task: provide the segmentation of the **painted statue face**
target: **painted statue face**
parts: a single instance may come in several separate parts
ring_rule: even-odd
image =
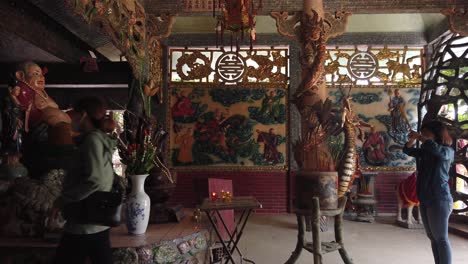
[[[25,80],[23,80],[34,88],[41,89],[42,91],[45,87],[45,78],[42,72],[42,69],[37,65],[30,65],[27,70],[25,74]]]

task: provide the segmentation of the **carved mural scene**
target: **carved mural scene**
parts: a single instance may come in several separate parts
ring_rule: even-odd
[[[376,46],[358,45],[353,47],[339,46],[333,47],[329,46],[326,51],[325,72],[326,83],[330,96],[338,110],[340,98],[344,98],[344,90],[348,91],[354,110],[362,121],[367,123],[371,126],[366,129],[364,139],[359,141],[357,145],[361,167],[365,169],[379,170],[407,170],[415,167],[415,160],[404,155],[401,151],[403,146],[407,141],[409,132],[417,129],[418,116],[417,107],[422,79],[422,49],[417,47],[399,46]]]
[[[170,159],[174,167],[195,166],[201,166],[206,169],[206,166],[262,166],[271,166],[282,167],[286,166],[286,152],[287,146],[286,133],[286,95],[284,89],[248,88],[171,88],[170,113]]]
[[[350,103],[360,119],[372,126],[363,129],[363,140],[357,140],[357,147],[360,159],[361,168],[365,170],[407,170],[413,168],[416,164],[414,159],[408,157],[401,152],[404,144],[407,140],[407,136],[410,130],[416,130],[418,121],[417,110],[417,103],[419,99],[420,89],[416,88],[404,88],[400,89],[382,88],[357,88],[350,91]],[[338,102],[343,96],[343,89],[335,88],[328,88],[330,98],[334,102]],[[339,108],[338,103],[334,107]]]
[[[170,129],[170,142],[169,159],[175,168],[192,168],[204,169],[211,168],[226,169],[233,166],[242,169],[254,169],[269,168],[283,169],[287,167],[287,102],[288,69],[287,48],[275,47],[270,48],[254,47],[256,49],[242,48],[238,51],[220,48],[202,48],[196,47],[184,49],[170,47],[170,103],[168,110],[168,125]]]

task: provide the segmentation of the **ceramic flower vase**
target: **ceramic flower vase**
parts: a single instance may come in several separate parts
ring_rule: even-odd
[[[134,235],[141,235],[145,233],[147,229],[148,224],[150,215],[150,199],[148,195],[144,192],[144,186],[145,180],[149,174],[145,174],[141,175],[133,175],[129,176],[131,180],[132,184],[132,189],[130,194],[127,200],[127,227],[129,234]]]

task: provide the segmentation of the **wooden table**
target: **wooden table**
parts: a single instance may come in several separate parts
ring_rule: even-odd
[[[134,235],[129,235],[126,227],[124,223],[117,227],[111,228],[110,233],[110,239],[112,248],[136,248],[138,247],[161,243],[165,241],[169,241],[196,233],[206,231],[203,226],[192,221],[190,216],[194,212],[186,208],[185,213],[188,217],[186,217],[179,223],[153,224],[149,224],[145,234],[136,236]],[[41,238],[19,237],[0,237],[0,248],[57,248],[57,243],[49,242]]]
[[[209,233],[206,228],[208,220],[204,223],[197,223],[191,220],[191,216],[193,211],[186,208],[185,213],[188,216],[178,223],[170,223],[154,225],[154,224],[149,225],[145,234],[139,236],[129,235],[125,223],[119,226],[111,229],[110,234],[111,245],[114,252],[118,252],[119,250],[136,249],[141,247],[153,249],[153,254],[155,248],[159,245],[169,245],[175,248],[180,244],[196,238],[203,237],[205,242],[204,248],[196,248],[197,254],[205,256],[207,252],[211,239],[208,237]],[[0,264],[17,263],[15,259],[29,259],[29,263],[51,263],[55,254],[57,243],[49,242],[41,238],[18,237],[18,238],[0,236]],[[187,257],[190,253],[183,254],[177,250],[178,256]]]
[[[228,258],[225,263],[227,264],[230,261],[235,264],[235,262],[232,256],[235,250],[239,254],[241,262],[245,261],[251,263],[256,263],[251,260],[244,258],[241,252],[237,246],[252,210],[262,208],[262,205],[257,200],[257,199],[251,196],[247,196],[243,197],[233,197],[231,201],[225,202],[221,199],[214,201],[208,198],[204,200],[200,208],[201,210],[205,212],[219,240],[228,256]],[[229,230],[219,212],[223,210],[235,210],[242,211],[238,221],[236,221],[233,233]],[[215,221],[216,216],[217,216],[229,237],[229,241],[226,243],[223,239]]]

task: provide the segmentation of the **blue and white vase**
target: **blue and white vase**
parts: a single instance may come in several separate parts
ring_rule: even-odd
[[[149,220],[150,212],[150,200],[149,196],[145,193],[144,188],[144,184],[145,180],[149,174],[145,174],[141,175],[129,175],[132,183],[132,190],[127,200],[127,227],[129,234],[134,235],[141,235],[146,232]]]

